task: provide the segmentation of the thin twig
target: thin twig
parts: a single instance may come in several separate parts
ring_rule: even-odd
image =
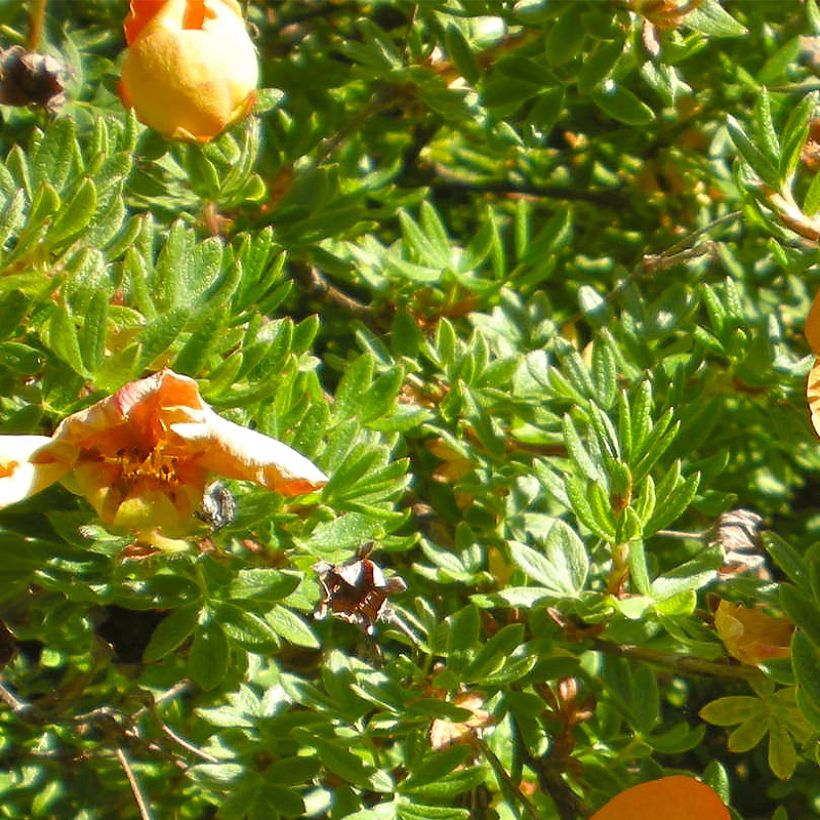
[[[653,534],[656,536],[671,538],[685,540],[692,540],[701,541],[707,533],[701,532],[689,532],[676,530],[662,529],[657,531]]]
[[[486,742],[479,738],[477,742],[482,752],[490,763],[493,770],[497,777],[501,779],[515,797],[522,805],[528,816],[534,820],[538,820],[539,814],[528,798],[521,790],[519,785],[515,783],[501,762],[495,754],[489,747]]]
[[[715,253],[715,241],[710,240],[700,244],[692,245],[695,240],[717,227],[741,217],[741,211],[732,211],[695,230],[659,254],[644,254],[632,270],[603,297],[604,302],[611,302],[633,281],[637,278],[665,270],[692,259]],[[581,320],[585,314],[580,311],[565,321],[572,323]]]
[[[593,644],[595,649],[624,658],[641,661],[677,672],[706,677],[718,677],[750,680],[760,678],[762,674],[757,668],[723,662],[706,660],[692,656],[669,653],[665,653],[639,646],[614,644],[602,639],[594,639]]]
[[[338,306],[373,329],[382,331],[386,329],[385,323],[372,306],[360,302],[346,294],[328,282],[323,275],[316,267],[311,265],[307,269],[303,275],[312,293],[322,299]]]
[[[24,701],[20,700],[4,683],[0,682],[0,699],[6,703],[15,715],[22,716],[29,718],[34,717],[35,712],[34,707]]]
[[[120,764],[129,782],[132,793],[140,814],[141,820],[153,820],[153,816],[147,804],[138,782],[132,770],[128,760],[122,748],[118,746],[115,753]]]
[[[209,763],[219,763],[218,758],[204,752],[174,732],[168,725],[160,721],[160,727],[162,732],[173,741],[192,754]]]

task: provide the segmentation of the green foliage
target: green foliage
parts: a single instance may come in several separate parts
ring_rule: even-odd
[[[683,771],[706,780],[739,816],[809,817],[816,811],[820,692],[820,523],[814,503],[820,452],[805,411],[805,379],[812,361],[801,331],[817,283],[820,198],[815,120],[820,13],[815,3],[653,3],[586,0],[462,0],[245,3],[264,76],[254,115],[207,145],[172,144],[141,126],[114,94],[127,2],[97,1],[49,4],[42,48],[68,66],[68,102],[59,116],[3,105],[0,159],[0,435],[49,434],[65,416],[164,366],[191,377],[219,414],[294,446],[330,476],[322,492],[294,501],[238,481],[227,482],[239,508],[235,519],[213,532],[204,523],[186,550],[145,552],[101,526],[88,502],[58,485],[0,512],[0,595],[2,814],[8,817],[137,817],[137,797],[158,817],[391,819],[582,817],[633,783]],[[387,579],[402,577],[369,635],[343,619],[314,617],[328,597],[313,565],[349,563],[368,541]],[[713,625],[718,598],[787,616],[795,626],[788,657],[748,666],[731,658]],[[28,38],[27,3],[0,3],[0,24],[9,43]],[[723,515],[740,507],[763,516],[766,533],[744,532]]]

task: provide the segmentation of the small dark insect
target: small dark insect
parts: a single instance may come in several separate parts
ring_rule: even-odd
[[[319,562],[312,567],[317,572],[322,590],[322,599],[316,614],[316,619],[324,619],[331,614],[357,626],[368,635],[372,635],[377,621],[386,618],[390,611],[388,597],[406,590],[406,584],[399,576],[385,578],[380,567],[367,557],[374,546],[370,543],[360,548],[356,558],[341,565],[335,565],[325,561]]]
[[[197,516],[210,526],[214,531],[222,528],[233,522],[236,517],[237,507],[236,500],[227,488],[220,482],[214,482],[206,487],[203,497],[201,509]]]

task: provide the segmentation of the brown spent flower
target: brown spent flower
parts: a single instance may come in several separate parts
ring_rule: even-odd
[[[54,57],[34,52],[28,52],[21,46],[13,46],[8,49],[0,51],[0,104],[19,107],[32,105],[41,107],[52,114],[56,114],[65,103],[65,69]]]
[[[331,614],[356,626],[369,635],[373,634],[377,622],[384,619],[390,611],[388,600],[391,595],[405,591],[407,585],[398,575],[386,579],[380,567],[368,557],[374,544],[370,543],[362,547],[355,558],[341,565],[335,565],[325,561],[318,562],[313,566],[322,589],[322,597],[315,617],[320,620],[327,618]]]

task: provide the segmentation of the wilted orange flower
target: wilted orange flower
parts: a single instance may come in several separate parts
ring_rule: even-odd
[[[214,473],[227,478],[250,481],[288,496],[318,490],[328,478],[310,461],[281,442],[221,418],[202,399],[195,381],[167,369],[124,386],[116,393],[62,420],[51,438],[40,436],[0,436],[0,508],[16,502],[59,480],[89,501],[105,525],[136,534],[142,541],[168,547],[167,540],[186,536],[194,527],[205,488]]]
[[[454,744],[463,744],[474,745],[482,730],[492,723],[489,712],[484,708],[486,697],[482,692],[464,692],[457,695],[452,702],[456,706],[471,712],[471,717],[461,723],[445,719],[437,718],[433,720],[430,730],[430,743],[433,750],[438,751]]]
[[[673,775],[633,786],[620,793],[592,815],[591,820],[730,820],[730,814],[718,795],[707,785],[689,776]]]
[[[465,457],[443,439],[437,438],[427,442],[428,451],[444,462],[434,470],[433,475],[435,480],[445,483],[455,482],[471,472],[476,466],[473,461]]]
[[[808,316],[806,320],[804,332],[810,347],[816,356],[820,356],[820,290],[814,297]]]
[[[124,105],[134,108],[140,121],[169,138],[206,142],[220,134],[225,128],[245,117],[253,107],[258,79],[258,67],[255,49],[249,38],[237,0],[131,0],[130,13],[123,24],[128,48],[123,65],[120,92]]]
[[[715,628],[727,650],[733,657],[745,664],[754,665],[770,660],[788,657],[790,653],[790,641],[794,626],[788,619],[771,617],[758,608],[748,608],[722,600],[718,606],[715,616]]]

